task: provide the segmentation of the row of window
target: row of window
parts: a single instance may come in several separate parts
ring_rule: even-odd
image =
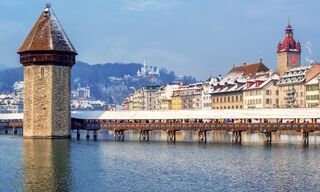
[[[242,95],[238,95],[234,96],[222,96],[214,98],[212,100],[213,103],[221,103],[234,102],[238,102],[240,101],[241,103],[242,99]]]
[[[317,85],[307,85],[306,87],[306,91],[315,91],[319,90],[319,85],[315,84]]]
[[[319,95],[307,95],[306,98],[306,100],[319,100]]]
[[[237,106],[232,105],[233,106],[224,106],[216,107],[212,107],[212,109],[242,109],[242,105],[238,105],[240,106],[236,105]]]
[[[260,95],[262,94],[262,90],[252,90],[248,91],[245,91],[244,94],[246,96],[253,96]],[[268,95],[272,95],[272,90],[265,90],[267,96]],[[275,92],[276,96],[277,94],[278,96],[279,92],[277,89]]]

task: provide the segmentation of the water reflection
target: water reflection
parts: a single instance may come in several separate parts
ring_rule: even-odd
[[[70,144],[70,140],[59,140],[37,139],[23,139],[23,185],[24,191],[69,191],[71,188],[70,183],[71,185],[70,153],[69,155]]]

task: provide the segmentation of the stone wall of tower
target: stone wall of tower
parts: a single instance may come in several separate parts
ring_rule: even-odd
[[[24,67],[24,84],[25,88],[24,95],[24,137],[70,137],[70,74],[71,68],[52,65],[31,65]]]
[[[282,76],[285,71],[286,71],[288,63],[288,56],[287,52],[280,52],[282,53],[278,53],[277,64],[277,71],[280,76]]]
[[[70,136],[71,134],[70,130],[71,126],[71,105],[70,107],[71,99],[71,68],[66,66],[52,66],[52,80],[53,84],[52,89],[52,98],[53,96],[52,105],[53,112],[52,117],[52,125],[54,128],[52,132],[53,136],[60,137]]]

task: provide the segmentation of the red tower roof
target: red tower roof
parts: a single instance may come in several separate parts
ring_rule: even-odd
[[[285,37],[281,44],[281,42],[279,42],[277,51],[278,53],[283,52],[292,51],[301,53],[301,47],[300,43],[295,41],[293,37],[293,29],[291,25],[289,23],[287,27],[285,30]]]
[[[77,53],[71,42],[67,36],[58,20],[53,12],[48,4],[45,9],[42,13],[37,21],[31,31],[26,38],[18,51],[18,53],[33,51],[50,51],[67,52],[72,53],[76,55]]]

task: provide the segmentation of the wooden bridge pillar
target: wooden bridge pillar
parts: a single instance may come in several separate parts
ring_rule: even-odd
[[[272,140],[272,132],[267,131],[262,133],[266,134],[265,135],[265,143],[270,144],[271,144]]]
[[[97,140],[97,130],[94,130],[94,135],[93,136],[94,140]]]
[[[167,141],[174,142],[176,141],[176,130],[172,130],[174,131],[167,131]]]
[[[241,132],[243,131],[233,131],[232,134],[232,142],[241,144]]]
[[[86,138],[87,140],[90,139],[90,134],[89,130],[86,130]]]
[[[77,140],[80,140],[80,131],[81,130],[77,129]]]
[[[199,131],[198,134],[198,142],[201,143],[206,143],[207,141],[207,131],[205,130],[203,131]]]
[[[303,130],[303,144],[304,146],[308,146],[309,144],[309,132],[304,132]]]
[[[149,139],[149,130],[140,130],[139,141],[147,141],[148,143]]]
[[[124,135],[124,130],[116,130],[114,131],[115,135],[114,134],[115,138],[115,141],[124,141],[125,133]]]

